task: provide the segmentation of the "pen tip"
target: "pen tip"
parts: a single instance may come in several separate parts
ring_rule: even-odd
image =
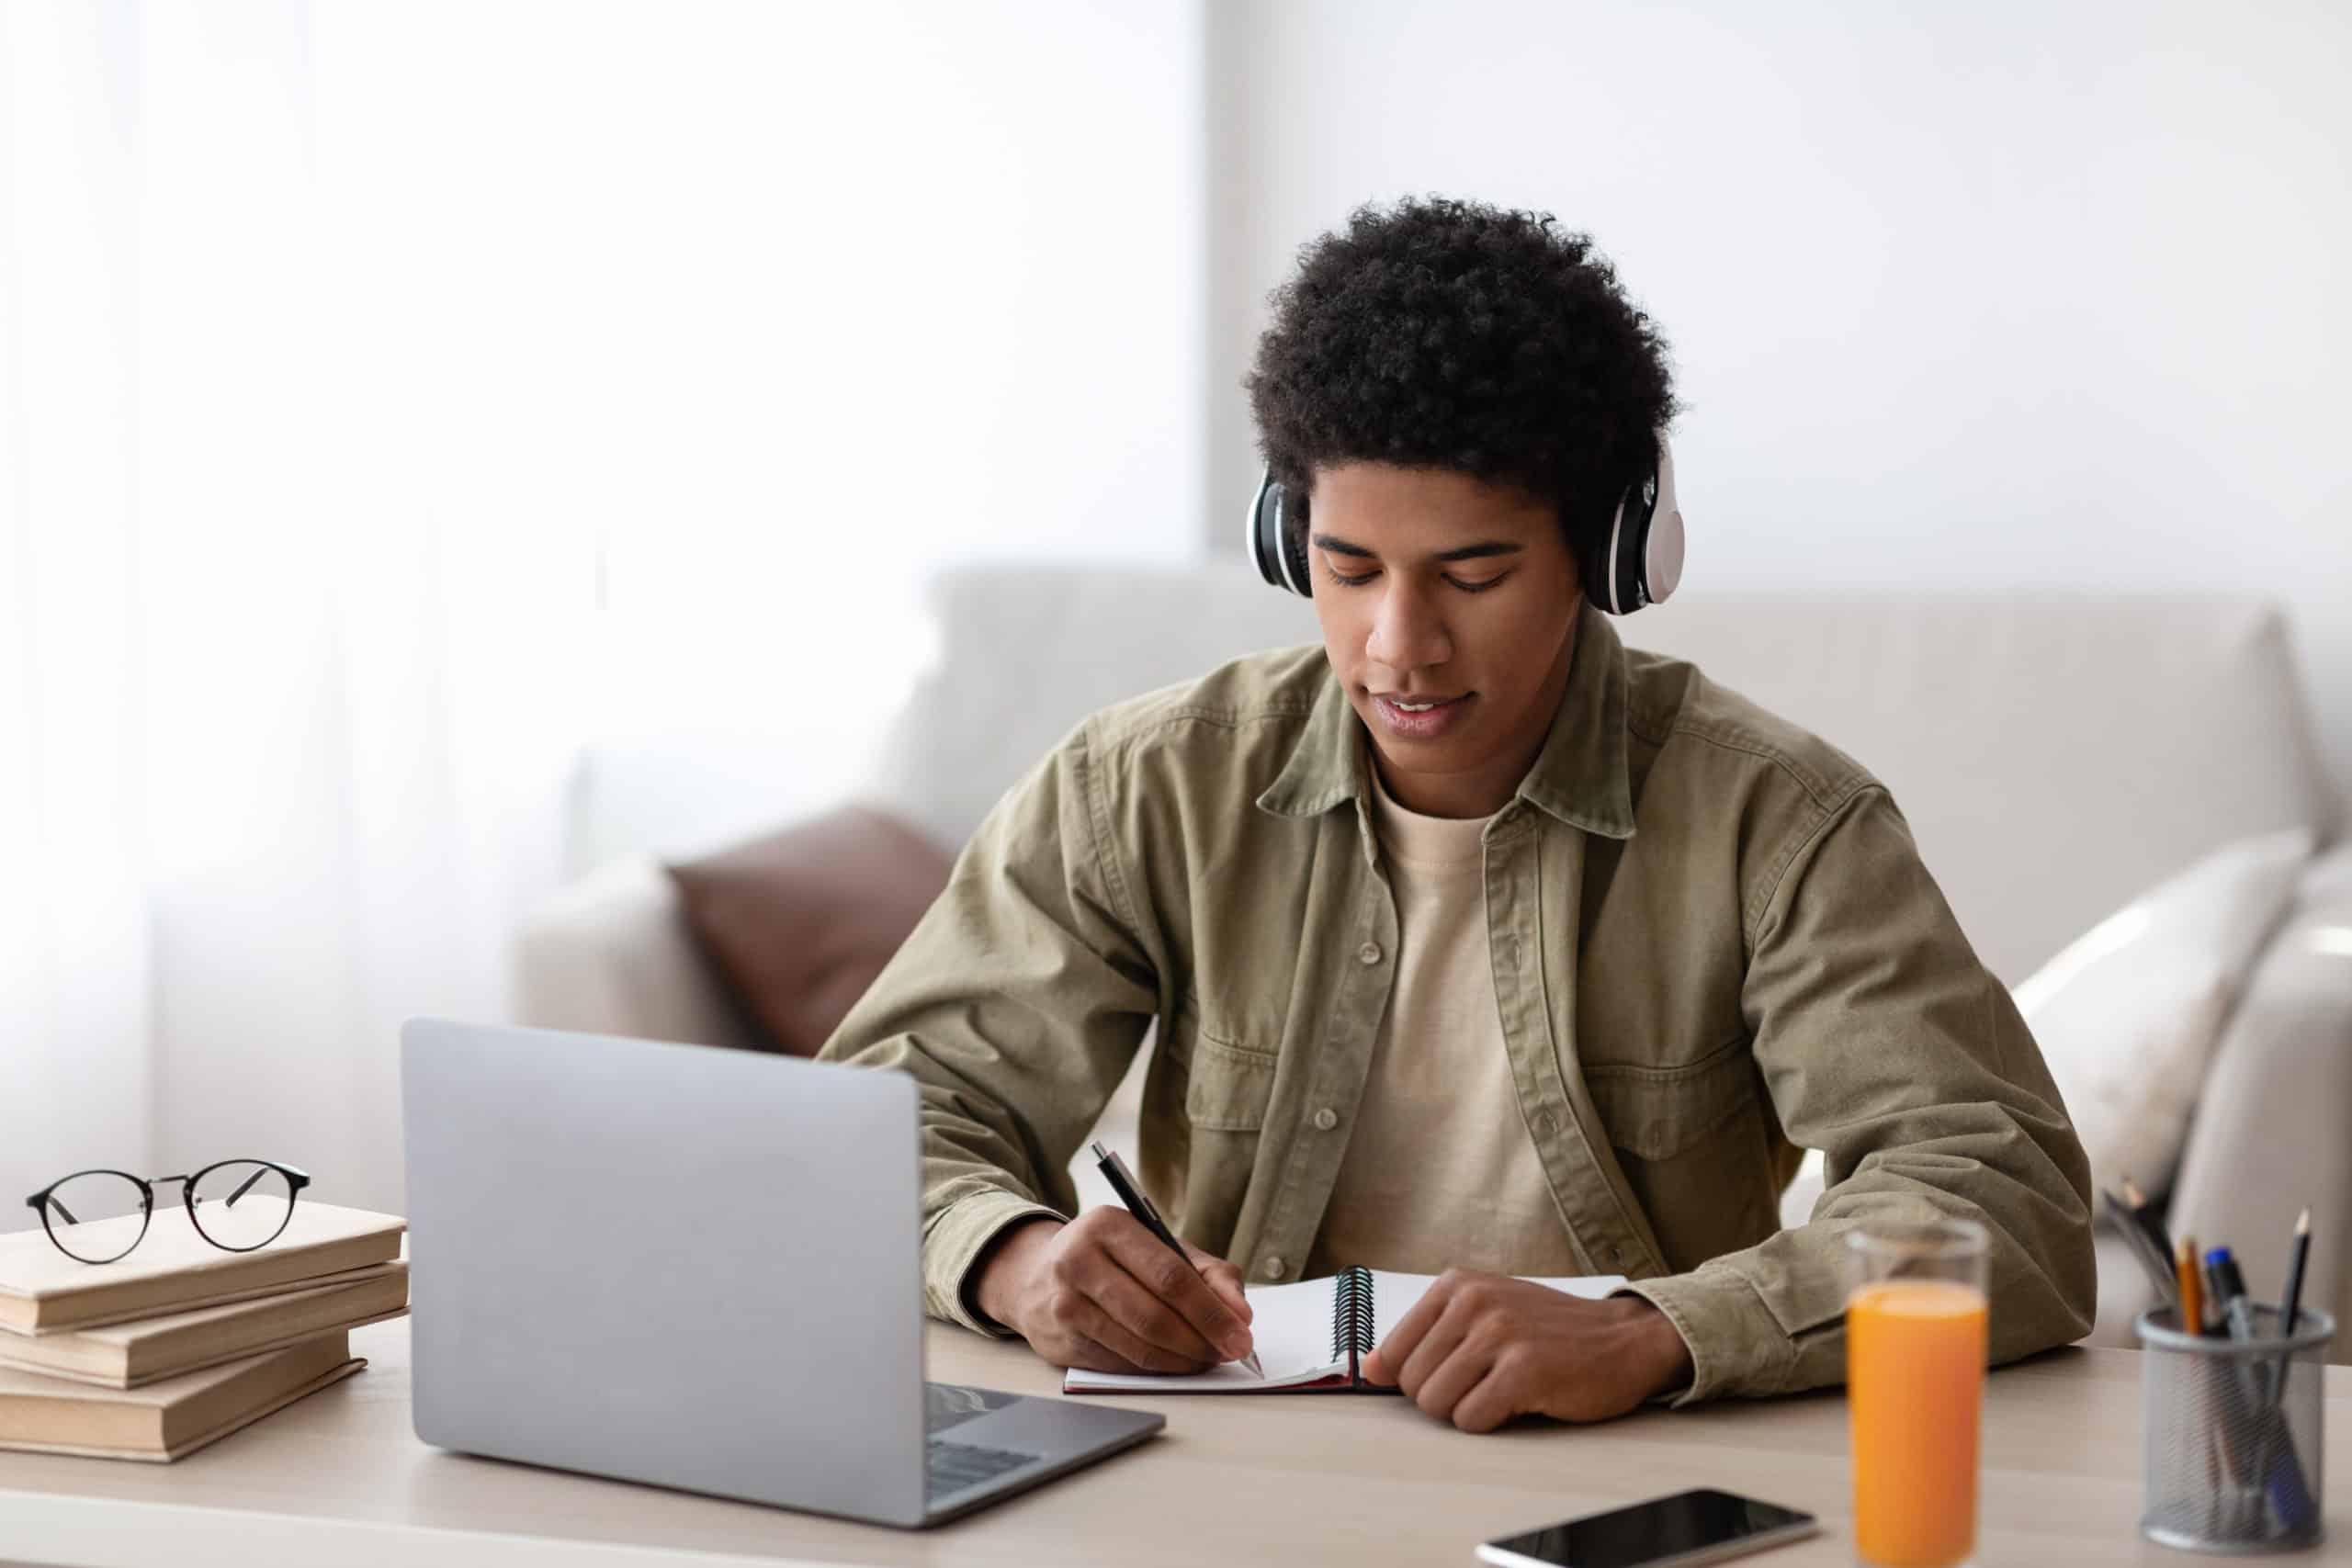
[[[2126,1201],[2135,1208],[2143,1206],[2145,1201],[2144,1196],[2130,1175],[2126,1174],[2121,1178],[2120,1186]]]
[[[2310,1228],[2310,1212],[2307,1206],[2301,1212],[2296,1227],[2296,1233],[2298,1236],[2307,1235]]]

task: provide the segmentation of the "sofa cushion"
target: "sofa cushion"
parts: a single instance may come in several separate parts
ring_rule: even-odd
[[[752,840],[667,867],[682,896],[688,926],[726,982],[778,1049],[794,1055],[813,1056],[889,960],[947,882],[950,856],[895,817],[869,807],[852,805]]]
[[[514,1021],[539,1028],[736,1048],[774,1048],[686,923],[683,893],[656,856],[634,852],[609,862],[531,912],[516,933],[511,951],[510,996]]]
[[[2172,1233],[2230,1245],[2256,1299],[2274,1300],[2282,1285],[2296,1213],[2309,1207],[2313,1227],[2302,1302],[2347,1319],[2345,1218],[2352,1188],[2352,1140],[2346,1137],[2346,1110],[2352,1105],[2352,842],[2336,845],[2306,869],[2286,919],[2246,979],[2244,992],[2215,1047],[2174,1186],[2168,1219]],[[2352,1361],[2352,1337],[2339,1331],[2327,1359]]]
[[[2038,1041],[2083,1145],[2098,1188],[2116,1190],[2128,1176],[2152,1193],[2168,1187],[2215,1044],[2249,970],[2288,907],[2313,846],[2310,830],[2299,829],[2242,840],[2213,852],[2099,922],[2016,988],[2016,1000]]]

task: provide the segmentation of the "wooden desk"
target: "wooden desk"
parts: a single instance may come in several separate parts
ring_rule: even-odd
[[[1642,1414],[1595,1427],[1541,1427],[1471,1438],[1430,1421],[1402,1399],[1178,1396],[1131,1402],[1167,1414],[1168,1431],[1144,1446],[933,1532],[907,1532],[445,1453],[418,1443],[409,1423],[408,1324],[399,1320],[354,1332],[370,1369],[170,1467],[0,1452],[0,1554],[37,1563],[256,1568],[268,1564],[591,1564],[622,1568],[748,1563],[1189,1564],[1205,1562],[1469,1563],[1481,1539],[1692,1485],[1719,1485],[1818,1513],[1824,1535],[1755,1559],[1778,1568],[1851,1562],[1845,1406],[1838,1393]],[[1986,1393],[1982,1565],[2161,1563],[2188,1568],[2197,1560],[2141,1540],[2138,1355],[2132,1350],[2067,1350],[1992,1373]],[[928,1337],[932,1378],[1053,1395],[1057,1377],[1025,1350],[934,1324]],[[2329,1542],[2295,1562],[2352,1562],[2351,1368],[2327,1368]]]

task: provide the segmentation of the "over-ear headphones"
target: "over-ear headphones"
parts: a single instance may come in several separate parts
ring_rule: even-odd
[[[1603,611],[1621,615],[1668,599],[1679,584],[1684,564],[1685,533],[1675,488],[1670,449],[1663,430],[1657,432],[1657,469],[1622,495],[1608,526],[1580,567],[1585,596]],[[1285,517],[1289,506],[1284,487],[1274,481],[1270,469],[1265,472],[1246,520],[1246,547],[1266,583],[1311,598],[1312,587],[1304,517]]]

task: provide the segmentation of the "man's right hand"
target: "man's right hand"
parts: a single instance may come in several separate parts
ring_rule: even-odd
[[[1054,1365],[1113,1372],[1194,1373],[1251,1352],[1250,1314],[1238,1270],[1225,1260],[1187,1246],[1190,1267],[1123,1208],[1104,1204],[1070,1222],[1039,1219],[1019,1225],[1001,1237],[983,1264],[972,1295],[982,1313],[1023,1336],[1040,1356]]]

